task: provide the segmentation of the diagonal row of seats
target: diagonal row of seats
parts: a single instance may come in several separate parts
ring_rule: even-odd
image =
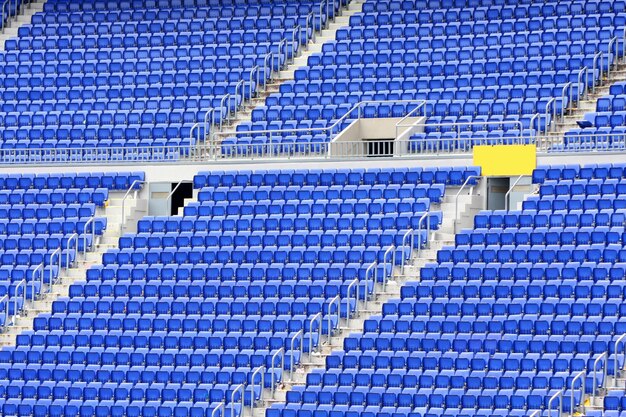
[[[536,132],[544,132],[555,117],[579,98],[623,52],[624,3],[593,0],[582,2],[544,1],[537,4],[521,4],[495,0],[482,2],[460,1],[455,4],[408,1],[372,1],[364,2],[363,12],[350,17],[350,26],[337,31],[336,40],[324,44],[321,53],[311,55],[307,65],[295,71],[295,80],[285,83],[252,113],[252,122],[239,124],[236,137],[226,138],[222,149],[225,154],[247,155],[257,153],[290,153],[323,152],[332,132],[324,129],[343,117],[348,117],[337,129],[344,127],[357,115],[352,106],[364,101],[392,101],[387,103],[363,105],[361,117],[401,117],[417,107],[420,101],[427,101],[424,111],[428,118],[425,132],[415,134],[412,138],[412,151],[470,149],[475,142],[532,141]],[[258,131],[281,130],[270,135]]]
[[[213,109],[207,122],[220,125],[247,100],[257,94],[258,87],[265,85],[271,74],[297,55],[316,29],[323,27],[336,11],[331,11],[328,3],[281,1],[244,5],[221,1],[180,3],[144,1],[77,2],[65,0],[47,2],[43,11],[34,15],[31,24],[21,27],[17,38],[9,39],[0,57],[1,93],[0,125],[3,129],[0,145],[2,149],[73,149],[69,159],[84,159],[81,149],[89,148],[89,158],[127,158],[123,152],[115,156],[105,152],[99,156],[97,149],[160,146],[190,146],[203,135],[206,112]],[[174,158],[180,156],[181,149],[166,153],[150,154],[150,158]],[[200,131],[191,133],[192,125],[201,123]],[[63,156],[50,150],[55,160]]]
[[[220,403],[227,404],[220,416],[241,416],[241,402],[251,406],[261,397],[262,387],[272,388],[337,330],[340,318],[354,316],[358,299],[364,299],[374,292],[374,280],[382,281],[411,254],[404,237],[427,227],[416,222],[429,213],[432,229],[439,227],[441,212],[431,211],[431,203],[441,200],[447,183],[460,183],[478,168],[405,169],[313,171],[202,172],[193,179],[200,201],[185,208],[184,216],[143,218],[138,224],[138,233],[121,236],[118,248],[105,252],[102,264],[88,270],[86,280],[70,286],[70,296],[53,302],[52,312],[35,318],[33,331],[18,335],[17,347],[0,351],[0,403],[3,413],[20,415],[143,416],[210,416]],[[356,195],[350,212],[337,209],[343,187]],[[341,230],[321,220],[328,217],[347,224]],[[365,271],[374,262],[378,262],[375,271]],[[423,232],[415,244],[426,242]]]
[[[461,231],[455,238],[455,246],[444,246],[437,254],[437,261],[421,268],[419,281],[407,282],[401,289],[401,297],[384,303],[381,314],[365,320],[363,332],[350,334],[344,341],[343,350],[331,353],[323,369],[313,370],[307,377],[306,386],[295,386],[287,394],[285,404],[275,404],[267,410],[267,417],[346,415],[359,416],[528,416],[535,410],[547,417],[559,409],[571,414],[587,400],[585,396],[605,385],[605,374],[613,375],[624,367],[623,342],[615,349],[615,344],[626,331],[623,318],[626,311],[624,208],[578,206],[571,209],[566,208],[582,192],[585,198],[592,198],[604,190],[617,201],[614,191],[626,179],[625,164],[605,164],[591,166],[557,165],[537,168],[533,175],[534,182],[541,185],[539,195],[525,201],[522,211],[483,211],[476,216],[474,229]],[[624,402],[621,395],[607,397],[608,409],[622,411]],[[565,207],[551,207],[552,202],[562,202]]]

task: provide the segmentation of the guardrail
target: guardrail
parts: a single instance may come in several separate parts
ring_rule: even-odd
[[[374,284],[373,285],[372,295],[374,295],[375,289],[376,284],[378,280],[378,263],[375,261],[367,267],[365,274],[365,286],[364,303],[364,307],[367,308],[369,296],[369,284],[370,280],[369,278],[371,274],[370,273],[373,269],[373,277],[372,279]],[[357,298],[357,304],[359,301]]]
[[[276,386],[275,374],[276,364],[276,357],[281,354],[281,359],[280,363],[281,368],[281,372],[284,371],[284,360],[285,352],[283,347],[281,347],[272,355],[271,362],[270,370],[271,376],[271,386],[272,398],[275,398]]]
[[[603,387],[605,383],[606,385],[608,362],[608,356],[607,352],[604,352],[595,359],[593,365],[592,376],[593,374],[592,382],[591,405],[592,407],[595,406],[596,386],[596,376],[598,365],[602,359],[605,359],[603,363],[602,362],[603,376],[602,384],[599,388]]]
[[[8,294],[3,295],[5,296],[0,297],[0,304],[1,306],[4,302],[4,315],[5,317],[3,327],[5,330],[7,326],[8,328],[9,322],[9,299]]]
[[[575,375],[571,382],[570,391],[570,415],[574,415],[575,405],[575,401],[576,381],[582,378],[581,385],[582,397],[581,405],[583,408],[582,414],[585,415],[584,400],[585,395],[586,375],[586,370],[582,370],[577,374]],[[595,388],[595,380],[593,383]]]
[[[318,324],[318,349],[321,343],[322,327],[322,316],[321,312],[316,313],[309,321],[309,353],[308,351],[309,360],[311,360],[313,352],[314,345],[313,340],[313,326],[316,321]]]
[[[295,343],[296,339],[299,339],[300,343],[300,358],[302,358],[303,346],[303,339],[304,333],[302,329],[300,329],[294,335],[291,340],[290,349],[291,347],[290,353],[291,351],[290,362],[290,380],[293,381],[293,375],[295,364],[294,353],[295,347]]]
[[[520,175],[510,187],[505,195],[505,211],[508,211],[509,209],[509,197],[514,188],[516,187],[519,182],[522,178],[527,177],[524,175]]]
[[[125,216],[126,218],[125,209],[125,204],[126,200],[130,194],[135,188],[136,185],[141,185],[143,186],[146,182],[147,181],[138,180],[134,180],[133,182],[125,194],[122,200],[121,209],[120,230],[120,234],[123,234],[125,223]],[[133,198],[136,198],[136,194],[138,190],[135,190],[135,197]]]
[[[404,133],[400,139],[343,141],[331,141],[332,135],[327,136],[325,140],[313,141],[303,141],[287,137],[291,133],[305,132],[314,133],[316,129],[310,129],[284,130],[285,137],[272,136],[267,138],[267,142],[254,143],[249,140],[239,138],[237,142],[226,141],[218,144],[204,143],[200,145],[161,145],[137,147],[67,148],[43,149],[0,149],[0,166],[24,166],[91,165],[95,166],[110,165],[156,165],[180,163],[217,164],[253,161],[272,163],[287,160],[361,160],[371,158],[420,159],[429,158],[447,158],[457,156],[470,156],[475,146],[512,145],[536,145],[538,155],[562,153],[580,154],[613,153],[626,153],[626,134],[620,133],[536,134],[491,137],[480,134],[488,131],[463,131],[452,137],[438,137],[414,138]],[[254,135],[263,133],[262,131],[249,132]],[[236,132],[243,136],[247,132]]]
[[[341,299],[339,295],[337,295],[329,302],[328,307],[327,317],[328,321],[328,342],[330,345],[332,338],[333,329],[332,322],[332,306],[336,304],[337,327],[339,327],[341,317],[340,313],[341,303]]]
[[[548,416],[552,417],[552,407],[553,403],[556,399],[560,399],[558,403],[559,405],[557,417],[561,417],[563,405],[562,404],[562,400],[564,392],[562,388],[552,396],[548,402]]]
[[[19,296],[19,290],[21,286],[22,288],[22,292],[23,306],[25,309],[27,297],[26,296],[27,290],[26,285],[26,281],[27,280],[23,279],[17,283],[14,287],[14,313],[13,320],[12,324],[15,324],[15,317],[19,314],[18,303],[20,297]]]
[[[91,238],[92,236],[91,245],[95,247],[95,216],[93,216],[86,222],[83,228],[83,256],[86,261],[87,255],[87,229],[90,224],[91,226]]]
[[[355,286],[355,297],[356,301],[355,306],[355,315],[358,315],[359,292],[359,281],[357,277],[347,286],[346,303],[346,328],[349,329],[350,322],[352,313],[350,304],[351,298],[351,289]]]
[[[616,388],[618,387],[617,382],[617,380],[622,369],[618,369],[618,364],[619,346],[620,342],[624,343],[624,339],[626,339],[626,334],[623,334],[615,341],[614,346],[614,387]],[[626,362],[626,345],[625,345],[622,353]]]
[[[254,416],[254,410],[256,401],[254,387],[255,389],[255,378],[260,372],[261,378],[261,383],[260,387],[261,387],[259,399],[261,401],[263,401],[264,384],[264,380],[265,366],[261,365],[252,373],[250,381],[251,392],[250,403],[251,412],[251,416]],[[243,416],[243,410],[242,413]]]
[[[457,231],[457,226],[459,214],[458,211],[458,201],[461,193],[470,182],[471,179],[477,180],[481,178],[481,176],[471,175],[467,177],[467,178],[461,187],[458,191],[455,197],[455,209],[454,228],[454,232],[456,235]],[[472,195],[472,191],[470,189],[470,195]],[[473,184],[471,188],[473,189]]]
[[[33,303],[36,299],[36,293],[35,289],[36,277],[37,272],[39,271],[40,285],[40,293],[44,294],[43,293],[44,279],[44,264],[42,261],[33,271],[31,277],[32,282],[31,289],[31,296]]]

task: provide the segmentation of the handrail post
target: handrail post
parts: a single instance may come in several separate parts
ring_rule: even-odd
[[[481,177],[477,175],[470,175],[466,180],[455,196],[455,212],[454,227],[454,231],[455,235],[457,232],[458,210],[458,202],[460,194],[467,185],[471,179],[480,179]]]
[[[607,80],[610,76],[611,68],[612,63],[611,60],[612,47],[616,44],[618,38],[617,37],[613,37],[609,42],[607,52],[608,56],[607,75]],[[617,53],[615,56],[616,60],[618,58]]]
[[[230,100],[230,94],[225,94],[220,101],[220,132],[223,128],[225,116],[228,121],[230,121],[230,108],[228,108],[230,101],[227,102],[226,115],[222,114],[226,100]]]
[[[333,304],[336,304],[337,314],[337,326],[339,326],[340,318],[340,297],[341,296],[337,295],[329,302],[328,307],[328,344],[331,344],[333,330],[332,323],[332,308]]]
[[[356,278],[348,285],[347,290],[347,310],[346,325],[348,329],[349,327],[351,312],[350,302],[351,298],[350,292],[353,286],[356,286],[356,290],[355,288],[356,293],[355,314],[356,316],[358,314],[358,310],[359,292],[358,278]]]
[[[402,256],[401,273],[404,275],[406,260],[406,254],[405,256],[407,242],[409,237],[410,237],[411,244],[408,257],[409,256],[408,260],[412,259],[412,255],[414,248],[414,232],[412,228],[409,228],[403,237],[402,242]]]
[[[581,387],[582,395],[582,400],[581,404],[584,410],[585,383],[586,375],[586,370],[581,370],[573,379],[571,384],[570,401],[571,399],[570,407],[571,407],[570,411],[570,415],[574,415],[575,404],[574,406],[575,394],[575,382],[582,377]],[[595,381],[594,384],[595,386]],[[562,409],[562,404],[561,407]]]
[[[563,389],[561,389],[553,395],[550,399],[548,403],[548,416],[551,416],[552,406],[553,401],[558,398],[559,402],[558,417],[561,417],[562,411],[562,405]]]
[[[554,116],[555,111],[555,107],[554,102],[555,104],[555,98],[550,98],[552,99],[549,99],[546,105],[545,116],[546,125],[545,128],[545,134],[548,135],[550,130],[548,125],[551,125],[552,121],[551,119],[549,124],[548,122],[548,117],[550,114],[550,109],[552,106],[552,115]]]
[[[303,346],[303,329],[300,329],[299,331],[295,333],[291,340],[291,344],[290,345],[291,349],[290,364],[290,380],[293,381],[293,374],[295,365],[294,354],[295,343],[296,339],[300,339],[300,353],[301,353],[300,357],[302,358]]]
[[[595,93],[596,89],[596,84],[595,73],[597,66],[597,60],[599,56],[602,60],[602,52],[599,52],[594,55],[593,61],[592,78],[593,83],[592,84],[592,92]],[[600,80],[601,78],[601,72],[602,74],[601,66],[602,68],[602,64],[600,61]]]
[[[204,134],[205,138],[209,133],[210,129],[209,128],[209,116],[211,116],[211,125],[214,125],[214,110],[213,108],[209,108],[205,114],[204,119],[204,124],[203,122],[204,128]]]
[[[93,216],[86,222],[83,228],[83,256],[85,260],[87,257],[87,227],[91,224],[92,246],[95,246],[95,216]]]
[[[582,96],[581,87],[581,78],[584,72],[588,75],[588,70],[587,66],[583,66],[578,73],[577,81],[578,89],[578,96],[580,97]],[[588,76],[587,76],[583,85],[584,92],[585,96],[586,99],[587,97],[587,85],[588,79],[587,81]]]
[[[174,188],[168,195],[166,198],[166,205],[168,208],[169,215],[172,216],[171,208],[170,205],[170,201],[174,193],[175,193],[182,183],[190,183],[190,181],[182,179],[178,183]]]
[[[614,387],[618,388],[617,387],[618,369],[618,351],[619,343],[626,338],[626,333],[620,336],[616,341],[614,345],[614,352],[615,356],[614,361]],[[625,345],[624,353],[625,359],[626,357],[626,347]]]
[[[244,409],[244,405],[245,389],[243,384],[239,384],[233,391],[231,394],[231,400],[230,404],[231,408],[231,417],[233,417],[236,415],[235,410],[235,394],[239,391],[240,391],[241,399],[241,412],[243,417]]]
[[[38,272],[39,270],[40,284],[40,292],[43,293],[43,274],[44,264],[42,261],[33,271],[31,277],[32,281],[31,290],[32,292],[31,297],[33,302],[35,301],[36,297],[35,287],[37,270]]]
[[[261,378],[261,385],[260,396],[259,400],[261,401],[263,400],[264,384],[264,380],[265,366],[261,365],[252,373],[251,378],[250,384],[251,388],[251,398],[250,402],[251,412],[251,416],[254,416],[254,406],[256,401],[254,389],[255,385],[255,379],[256,375],[260,372]],[[243,410],[242,413],[243,416]]]
[[[566,111],[568,106],[571,105],[571,101],[568,100],[568,102],[566,106],[565,100],[566,96],[566,92],[568,88],[569,88],[571,92],[571,88],[572,84],[573,83],[569,82],[564,85],[562,92],[561,100],[562,106],[561,122],[564,122],[565,118]],[[570,96],[571,98],[571,93]]]
[[[383,281],[382,285],[384,293],[386,289],[387,275],[386,271],[388,260],[388,254],[391,253],[391,271],[389,277],[391,279],[393,279],[395,275],[394,273],[396,253],[395,250],[396,249],[395,245],[391,245],[384,254],[383,259]]]
[[[4,313],[5,318],[3,326],[3,329],[7,329],[6,328],[9,324],[9,299],[8,294],[6,294],[0,298],[0,305],[5,302],[5,315]]]
[[[135,185],[139,185],[140,184],[142,185],[146,183],[146,181],[139,180],[135,180],[131,185],[125,194],[122,200],[121,210],[122,212],[120,223],[120,234],[124,234],[123,233],[125,222],[125,202],[132,190],[134,189]]]
[[[373,287],[374,289],[375,288],[377,279],[377,268],[378,264],[375,260],[372,264],[370,264],[366,270],[365,275],[365,288],[364,303],[364,307],[367,308],[368,301],[369,295],[369,280],[370,272],[373,268],[374,270],[374,278],[373,276],[374,282]],[[375,292],[373,288],[372,296]],[[357,304],[359,300],[357,298]]]
[[[313,351],[313,325],[316,320],[318,323],[318,348],[321,343],[322,327],[322,316],[321,311],[312,317],[309,322],[309,330],[310,334],[309,339],[309,360],[311,360]]]
[[[219,403],[216,408],[214,408],[211,414],[211,417],[216,417],[216,414],[218,410],[221,410],[221,415],[218,416],[221,417],[225,417],[224,414],[225,406],[223,401]]]
[[[283,347],[281,347],[272,355],[271,364],[271,384],[272,398],[275,398],[276,387],[275,386],[275,377],[275,366],[276,368],[275,361],[276,357],[280,354],[281,354],[281,370],[284,370],[284,357],[285,353]]]
[[[421,238],[422,224],[426,218],[426,225],[427,233],[426,238],[424,242],[427,248],[429,248],[430,234],[430,221],[427,219],[431,216],[431,212],[425,212],[418,221],[418,257],[421,256],[422,244],[422,236]]]
[[[597,366],[603,358],[608,358],[607,352],[603,352],[602,354],[597,357],[594,361],[593,368],[592,390],[591,397],[591,406],[593,407],[595,406],[596,384],[596,378]],[[608,363],[604,362],[603,367],[604,375],[602,384],[600,387],[604,386],[606,384]]]
[[[21,285],[23,288],[23,305],[25,309],[26,301],[26,281],[27,280],[23,279],[17,283],[14,288],[15,293],[14,294],[14,317],[12,323],[13,324],[15,324],[16,320],[15,318],[18,314],[18,309],[19,289]]]
[[[67,243],[67,251],[68,251],[66,255],[66,269],[70,269],[70,265],[71,257],[70,255],[72,239],[73,240],[75,241],[75,248],[77,256],[78,256],[78,233],[74,233],[68,238]]]
[[[505,195],[505,211],[508,211],[509,209],[509,197],[512,191],[517,185],[522,178],[526,176],[524,175],[520,175],[513,184],[514,185],[510,186],[506,194]]]
[[[61,244],[50,256],[49,269],[49,292],[53,291],[52,290],[53,280],[53,273],[54,257],[56,254],[58,258],[59,276],[61,275],[62,261],[62,246]],[[43,293],[43,288],[42,291]]]

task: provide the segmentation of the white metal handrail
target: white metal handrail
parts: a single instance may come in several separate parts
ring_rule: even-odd
[[[68,238],[67,242],[66,265],[66,269],[69,269],[71,266],[71,246],[73,240],[75,244],[75,249],[76,255],[77,257],[79,252],[78,249],[78,237],[79,237],[77,233],[74,233]]]
[[[314,323],[317,322],[318,324],[318,349],[321,343],[322,325],[322,316],[321,312],[316,313],[309,321],[309,353],[308,351],[309,361],[312,357],[314,344],[313,343],[313,332],[314,334],[313,327]]]
[[[58,268],[59,268],[58,272],[60,278],[62,267],[62,244],[55,250],[54,250],[50,256],[49,263],[49,292],[53,291],[52,290],[52,286],[54,281],[54,272],[53,268],[54,264],[54,256],[57,255],[58,261]]]
[[[406,246],[410,239],[410,243],[409,258],[407,259],[411,259],[414,248],[414,230],[410,227],[404,235],[402,239],[402,256],[401,273],[404,274],[406,261],[407,261],[405,253],[407,253]]]
[[[134,180],[133,182],[125,194],[122,200],[121,207],[120,231],[120,234],[123,234],[125,222],[125,204],[126,200],[130,194],[134,189],[136,185],[141,185],[143,186],[146,182],[147,181],[138,180]]]
[[[338,327],[341,318],[340,315],[341,303],[340,305],[341,299],[339,295],[336,295],[328,304],[328,310],[327,314],[328,322],[328,344],[330,344],[332,339],[333,328],[332,323],[332,306],[336,304],[337,325]]]
[[[548,416],[552,417],[552,406],[553,402],[557,399],[559,399],[559,404],[558,413],[557,417],[561,417],[562,413],[562,405],[563,389],[561,389],[553,395],[548,402]]]
[[[396,249],[395,245],[391,245],[386,251],[383,256],[383,278],[382,287],[384,293],[386,289],[387,278],[392,279],[396,276],[394,271],[396,262]],[[389,261],[387,259],[389,254],[391,254],[391,271],[388,277],[387,273],[387,266]],[[375,279],[374,288],[376,287],[377,279]]]
[[[299,329],[294,335],[291,340],[290,346],[291,350],[290,363],[290,380],[293,381],[293,376],[295,364],[294,352],[295,348],[295,342],[298,338],[300,342],[300,358],[302,358],[303,346],[303,338],[304,334],[303,329]]]
[[[31,277],[32,282],[31,289],[31,297],[33,302],[35,301],[36,297],[35,285],[37,280],[36,278],[38,270],[39,271],[40,285],[40,293],[44,294],[43,293],[44,278],[43,280],[44,272],[44,264],[42,261],[33,271]]]
[[[168,210],[170,217],[172,214],[171,208],[170,206],[170,202],[173,195],[183,183],[192,183],[192,181],[181,179],[177,184],[167,196],[166,199],[166,206]]]
[[[241,402],[241,413],[243,414],[244,410],[244,406],[245,388],[243,384],[240,384],[232,391],[231,396],[231,400],[230,404],[231,412],[231,416],[235,416],[237,415],[235,411],[235,396],[237,392],[240,392]]]
[[[275,374],[276,366],[275,361],[277,356],[281,354],[281,374],[284,369],[284,360],[285,352],[283,347],[281,347],[272,355],[271,362],[270,373],[271,371],[271,386],[272,398],[275,398],[276,387]]]
[[[4,312],[5,319],[4,320],[3,328],[6,328],[9,324],[9,297],[7,293],[0,298],[0,305],[5,304],[4,307],[5,311]]]
[[[520,180],[524,177],[527,177],[524,175],[520,175],[513,184],[514,185],[510,186],[506,194],[505,195],[505,211],[508,211],[509,209],[509,197],[514,188],[516,187]]]
[[[585,393],[586,371],[582,369],[572,380],[571,384],[570,397],[570,415],[574,415],[575,405],[575,385],[576,381],[582,378],[581,387],[582,395],[582,399],[581,404],[583,408],[583,416],[584,414],[584,399]],[[595,381],[594,384],[595,386]]]
[[[623,341],[626,337],[626,333],[624,334],[623,334],[615,341],[614,346],[614,356],[615,354],[614,361],[614,387],[617,388],[617,380],[619,376],[619,372],[622,369],[618,369],[618,358],[619,352],[618,354],[619,343]],[[623,353],[626,360],[626,345],[623,350]]]
[[[455,235],[457,233],[458,211],[458,203],[459,197],[461,193],[472,179],[473,179],[477,180],[481,178],[481,176],[475,175],[469,175],[457,193],[455,197],[455,210],[454,227],[454,231]]]
[[[254,409],[256,401],[254,387],[255,389],[255,378],[260,372],[261,378],[261,386],[259,400],[262,401],[263,399],[264,386],[264,382],[265,366],[261,365],[253,372],[251,376],[250,385],[251,389],[250,390],[251,394],[250,401],[251,412],[251,416],[254,416]]]
[[[364,303],[364,307],[367,308],[369,296],[369,281],[370,273],[373,269],[374,273],[373,280],[374,284],[373,287],[374,289],[378,280],[378,263],[375,261],[367,267],[365,274],[365,288]],[[374,295],[375,289],[372,290],[372,295]],[[357,303],[359,301],[357,298]]]
[[[95,247],[95,216],[93,216],[86,222],[83,228],[83,255],[85,260],[87,257],[87,228],[90,224],[91,226],[91,231],[92,241],[91,245]]]
[[[211,413],[211,417],[217,417],[216,413],[220,410],[221,410],[221,415],[220,413],[219,417],[225,417],[224,414],[225,406],[223,401],[222,401],[213,409]]]
[[[359,291],[359,281],[357,277],[348,285],[347,289],[346,300],[347,300],[346,313],[346,325],[348,329],[350,324],[351,316],[351,307],[350,305],[351,297],[350,293],[352,288],[355,287],[356,296],[355,311],[355,316],[359,315],[358,314]]]
[[[602,385],[600,387],[604,386],[605,383],[606,385],[608,362],[606,359],[608,359],[608,352],[604,352],[594,360],[593,367],[592,393],[591,394],[591,406],[595,406],[596,386],[596,376],[598,365],[602,359],[606,360],[602,363],[603,375]]]
[[[297,133],[328,132],[332,136],[336,127],[341,126],[342,123],[352,115],[354,111],[358,111],[357,118],[359,119],[362,117],[361,112],[362,107],[364,106],[376,104],[399,104],[418,103],[418,105],[422,105],[427,102],[423,100],[365,100],[357,103],[341,117],[335,121],[332,125],[324,127],[298,128],[294,129],[273,129],[246,131],[240,131],[232,133],[214,132],[210,141],[212,143],[216,143],[215,136],[235,136],[243,134],[250,134],[259,135],[263,134],[267,135],[292,134]]]
[[[15,283],[14,290],[14,314],[13,323],[11,324],[15,324],[16,320],[15,318],[19,313],[18,305],[19,295],[19,291],[20,287],[22,287],[23,297],[22,295],[23,303],[23,307],[25,307],[27,298],[26,295],[26,281],[27,280],[23,279],[16,284]]]

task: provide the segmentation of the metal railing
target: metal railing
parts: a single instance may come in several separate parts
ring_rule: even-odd
[[[481,176],[473,175],[469,175],[461,187],[458,191],[455,197],[455,207],[454,228],[454,232],[456,235],[457,231],[457,226],[459,214],[458,211],[458,204],[459,198],[461,193],[470,182],[471,179],[477,180],[481,178]],[[472,195],[472,191],[470,189],[470,195]],[[473,189],[474,184],[470,187]]]
[[[78,244],[78,239],[79,237],[77,233],[73,233],[68,239],[67,241],[66,264],[66,269],[69,269],[71,266],[71,247],[72,241],[74,241],[75,247],[75,253],[77,258],[78,256],[79,251]]]
[[[19,295],[19,290],[22,286],[22,294],[23,306],[25,309],[27,297],[27,288],[26,281],[27,280],[23,279],[16,284],[15,283],[14,290],[14,309],[13,314],[14,312],[13,320],[12,324],[15,324],[15,318],[19,313],[19,300],[20,296]]]
[[[419,106],[424,105],[425,100],[366,100],[357,103],[341,117],[335,121],[332,125],[325,127],[298,128],[294,129],[273,129],[249,131],[250,132],[240,131],[234,133],[218,132],[213,132],[209,141],[209,145],[221,142],[215,140],[219,136],[225,138],[240,135],[247,135],[252,134],[256,135],[275,136],[280,136],[284,134],[291,135],[298,133],[327,133],[333,140],[333,135],[340,132],[342,130],[336,131],[337,127],[341,127],[343,122],[348,119],[356,113],[356,118],[360,119],[364,117],[362,113],[364,107],[368,105],[395,104],[409,104],[413,103]]]
[[[4,321],[3,328],[6,328],[9,324],[9,298],[8,294],[3,295],[5,296],[0,297],[0,304],[1,306],[4,302],[4,317],[5,315]]]
[[[404,235],[402,239],[402,251],[401,270],[401,274],[404,274],[405,269],[406,261],[410,259],[414,249],[414,230],[410,227]],[[404,254],[407,253],[406,246],[409,240],[410,236],[410,248],[408,257]]]
[[[138,180],[134,180],[133,182],[125,194],[122,200],[121,207],[120,231],[120,234],[123,234],[124,230],[126,213],[125,212],[125,204],[126,200],[130,194],[135,188],[136,185],[141,185],[143,186],[146,182],[147,181]],[[136,194],[138,190],[135,190],[135,197],[133,198],[136,198]]]
[[[302,329],[295,333],[291,340],[290,346],[291,350],[290,363],[290,380],[293,381],[293,375],[295,364],[294,354],[295,346],[295,342],[298,338],[300,342],[300,358],[302,358],[303,346],[303,340],[304,333]]]
[[[280,363],[281,369],[281,374],[284,369],[284,360],[285,352],[283,347],[281,347],[272,355],[271,362],[270,370],[271,376],[271,386],[272,398],[275,398],[276,386],[276,379],[275,375],[276,365],[276,359],[278,355],[281,355],[281,359]]]
[[[365,286],[364,303],[364,307],[367,308],[369,296],[369,291],[370,273],[373,269],[373,279],[372,277],[373,283],[372,296],[375,291],[375,287],[378,280],[378,263],[375,261],[367,267],[365,274]],[[357,298],[357,303],[359,301]]]
[[[606,351],[600,355],[594,360],[592,373],[593,377],[592,381],[591,404],[592,407],[595,406],[595,399],[597,388],[596,390],[596,385],[597,377],[596,379],[598,365],[604,358],[604,362],[602,362],[603,375],[603,379],[600,388],[606,384],[608,363],[608,355]]]
[[[33,303],[36,299],[36,289],[35,285],[37,281],[36,277],[38,270],[39,272],[40,284],[40,293],[44,294],[43,293],[44,279],[44,264],[42,261],[33,271],[31,277],[32,282],[31,289],[31,296]]]
[[[166,205],[169,215],[172,216],[172,212],[170,204],[171,199],[173,195],[183,183],[192,183],[192,181],[181,179],[177,184],[167,196],[166,199]]]
[[[622,370],[618,368],[618,365],[619,345],[621,341],[623,343],[624,339],[626,339],[626,334],[623,334],[615,341],[614,346],[614,356],[615,354],[614,361],[614,387],[617,388],[617,380],[621,371]],[[623,353],[625,361],[626,361],[626,344],[623,349]]]
[[[430,245],[430,232],[431,228],[429,218],[434,214],[429,211],[422,215],[418,221],[418,257],[422,256],[421,255],[422,245],[422,224],[426,219],[426,242],[425,242],[427,249]]]
[[[49,266],[49,292],[53,291],[52,290],[52,286],[54,282],[54,256],[57,255],[58,261],[58,269],[59,277],[61,276],[62,264],[62,245],[50,254]]]
[[[347,286],[346,301],[346,328],[349,329],[350,327],[350,322],[352,313],[350,304],[351,298],[351,289],[355,286],[355,297],[356,301],[355,306],[355,316],[357,316],[358,312],[359,292],[359,281],[357,277]]]
[[[562,388],[552,396],[548,402],[548,416],[552,416],[552,407],[553,403],[556,399],[560,399],[558,403],[559,405],[557,417],[561,417],[562,413],[562,408],[563,408],[562,404],[562,400],[564,392]]]
[[[509,197],[513,190],[517,185],[522,178],[527,177],[524,175],[520,175],[510,187],[505,195],[505,211],[508,211],[510,203],[509,202]]]
[[[251,416],[254,416],[254,411],[256,400],[254,388],[255,388],[255,378],[260,372],[261,378],[261,386],[259,400],[263,401],[264,384],[264,380],[265,366],[261,365],[252,373],[250,383],[250,391],[251,395],[250,400]]]
[[[95,247],[95,216],[89,219],[85,224],[83,228],[83,256],[85,260],[87,257],[87,229],[90,224],[91,226],[91,238],[92,236],[91,245]]]
[[[314,333],[313,326],[316,321],[318,324],[318,348],[321,344],[322,326],[322,316],[321,312],[316,313],[309,321],[309,353],[308,351],[309,360],[311,360],[313,352],[314,345],[313,340],[313,335]]]
[[[235,394],[236,395],[238,391],[240,393],[241,401],[241,413],[243,414],[244,410],[244,406],[245,388],[243,384],[240,384],[232,391],[231,395],[230,404],[231,412],[231,416],[235,416],[237,415],[235,411],[235,402],[236,404],[235,398]]]
[[[340,313],[341,303],[341,299],[339,295],[336,295],[328,304],[328,310],[327,314],[328,326],[328,344],[330,344],[332,339],[333,328],[332,323],[332,305],[336,305],[337,326],[338,326],[341,318]]]
[[[382,289],[384,293],[386,288],[387,278],[392,279],[396,276],[394,271],[396,263],[396,249],[395,245],[391,245],[386,251],[383,256],[383,276]],[[391,270],[388,277],[387,272],[387,266],[390,260],[391,264]],[[391,258],[388,262],[388,255],[391,254]],[[376,277],[374,287],[375,288],[377,281]]]
[[[219,414],[219,417],[225,417],[224,414],[225,406],[223,401],[222,401],[215,407],[211,413],[211,417],[218,417],[218,415],[216,413],[221,410],[221,414]]]
[[[572,379],[570,389],[570,415],[573,415],[576,408],[575,405],[575,401],[576,381],[582,378],[581,385],[582,397],[581,405],[583,409],[583,416],[584,414],[584,399],[585,393],[586,371],[582,370]],[[594,386],[595,388],[595,382],[593,382]]]

